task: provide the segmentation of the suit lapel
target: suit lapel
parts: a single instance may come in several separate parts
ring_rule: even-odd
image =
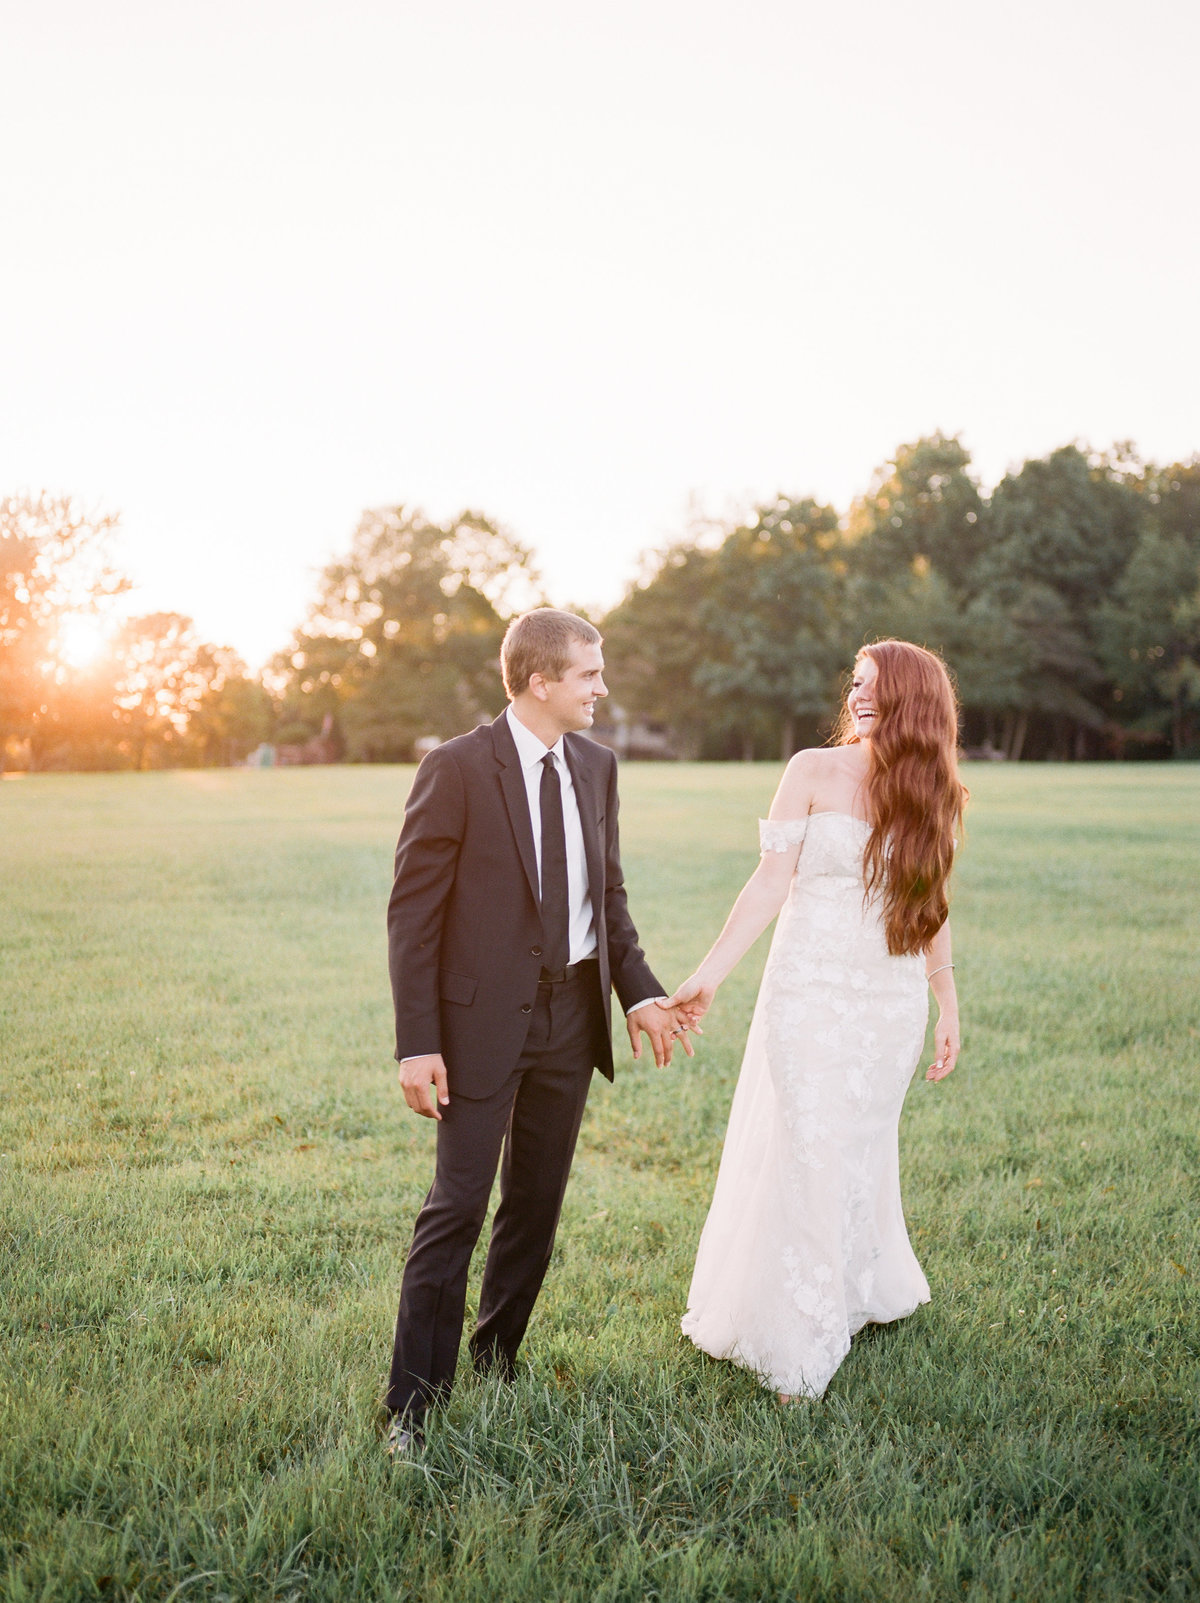
[[[583,754],[579,748],[583,743],[568,735],[564,741],[564,750],[575,791],[584,841],[590,895],[597,934],[601,931],[604,902],[604,861],[597,824],[597,808],[594,784]]]
[[[535,904],[540,905],[540,899],[535,848],[524,776],[506,715],[502,713],[491,725],[495,754],[501,768],[499,778],[514,838]]]

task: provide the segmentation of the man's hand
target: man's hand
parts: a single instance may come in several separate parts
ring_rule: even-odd
[[[694,1056],[694,1052],[687,1034],[691,1024],[674,1008],[659,1002],[649,1002],[627,1016],[627,1027],[634,1058],[641,1059],[641,1031],[650,1038],[656,1065],[661,1067],[670,1063],[676,1039],[681,1042],[687,1055]]]
[[[398,1077],[408,1105],[415,1113],[440,1121],[442,1116],[438,1108],[449,1105],[446,1068],[441,1054],[432,1054],[407,1059],[400,1065]]]

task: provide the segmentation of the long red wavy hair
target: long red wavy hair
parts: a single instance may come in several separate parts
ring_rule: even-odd
[[[896,956],[924,952],[948,915],[947,887],[968,793],[957,776],[958,704],[946,666],[935,653],[905,641],[887,639],[862,648],[855,662],[869,656],[877,670],[874,694],[876,716],[869,744],[870,761],[866,783],[867,806],[873,826],[864,852],[864,882],[868,896],[880,893],[888,951]],[[844,708],[836,736],[841,744],[858,743],[848,708]]]

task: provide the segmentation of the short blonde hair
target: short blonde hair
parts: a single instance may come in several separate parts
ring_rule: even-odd
[[[501,647],[501,665],[503,680],[508,697],[513,700],[527,689],[532,675],[538,672],[551,681],[562,680],[570,665],[570,649],[573,644],[600,645],[602,637],[597,629],[585,619],[569,612],[546,607],[539,608],[518,617],[509,625]]]

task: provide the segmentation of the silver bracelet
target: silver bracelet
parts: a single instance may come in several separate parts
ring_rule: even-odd
[[[956,965],[952,963],[941,965],[926,976],[927,981],[931,980],[936,974],[941,972],[945,969],[954,969]]]

